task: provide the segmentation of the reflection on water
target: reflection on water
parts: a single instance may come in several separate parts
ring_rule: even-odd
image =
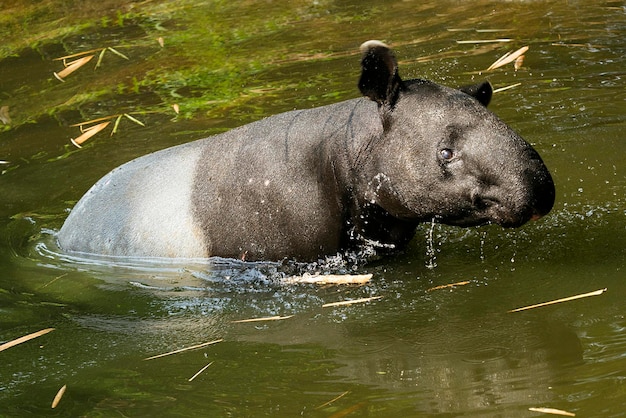
[[[0,51],[0,107],[8,105],[11,124],[0,127],[0,343],[52,326],[56,331],[1,353],[0,408],[5,416],[46,415],[58,387],[69,385],[57,413],[70,416],[297,416],[456,416],[529,417],[528,407],[546,406],[576,412],[578,416],[623,417],[626,352],[624,301],[626,171],[621,161],[625,113],[625,12],[622,2],[449,2],[313,2],[231,3],[161,2],[90,2],[53,8],[30,17],[10,20],[18,5],[2,11],[10,30]],[[325,104],[357,96],[358,44],[371,37],[389,42],[396,50],[406,77],[421,76],[456,87],[488,78],[495,86],[522,85],[495,95],[490,107],[538,149],[554,176],[557,189],[556,209],[548,216],[515,231],[494,227],[463,229],[424,224],[407,252],[362,266],[329,259],[325,264],[253,263],[219,259],[184,261],[103,259],[65,255],[55,247],[54,234],[80,195],[104,173],[135,156],[217,132],[281,111]],[[114,136],[96,136],[80,152],[67,145],[78,129],[67,126],[101,116],[144,110],[145,128],[130,123]],[[62,84],[50,75],[59,68],[53,58],[112,44],[130,57],[129,61],[106,55],[102,67],[75,73]],[[373,280],[365,286],[288,284],[281,279],[294,273],[332,271],[373,273]],[[598,297],[512,314],[510,309],[607,287],[609,291]],[[483,72],[499,56],[525,45],[530,47],[522,68]],[[203,349],[147,362],[144,357],[220,338],[225,341]],[[382,295],[381,299],[351,306],[324,308],[325,303]],[[240,324],[232,321],[246,318],[294,315],[287,320]],[[192,383],[187,379],[212,360],[213,364]],[[430,288],[460,282],[469,284],[436,290]],[[182,114],[173,113],[172,102],[181,104]],[[96,15],[95,24],[81,25]],[[46,21],[62,29],[45,28]],[[496,38],[509,41],[479,43]]]

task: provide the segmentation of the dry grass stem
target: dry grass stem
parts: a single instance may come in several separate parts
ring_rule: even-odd
[[[111,122],[107,121],[86,129],[83,132],[80,136],[75,139],[71,139],[72,144],[79,148],[82,148],[81,145],[83,143],[87,140],[107,127]]]
[[[80,127],[82,131],[84,125],[90,125],[98,122],[110,120],[116,117],[121,116],[119,115],[111,115],[113,116],[108,116],[95,119],[70,125],[68,126],[73,127]]]
[[[192,381],[209,367],[215,362],[213,361],[212,361],[206,365],[197,372],[190,378],[187,380],[190,382]]]
[[[90,61],[95,55],[89,55],[71,62],[67,64],[66,68],[65,68],[58,73],[54,72],[55,77],[61,81],[65,81],[64,78],[80,68]]]
[[[132,116],[129,114],[126,113],[122,115],[126,117],[126,118],[139,125],[143,127],[145,127],[145,124]]]
[[[52,402],[51,407],[53,409],[57,407],[65,392],[66,391],[67,385],[63,385],[59,390],[55,396]]]
[[[101,64],[105,53],[107,49],[105,48],[103,48],[99,55],[95,68],[95,69],[99,68]]]
[[[470,283],[470,281],[462,281],[460,282],[443,285],[437,286],[427,289],[428,292],[436,290],[444,289],[449,288],[453,288],[453,287],[466,285]]]
[[[129,58],[125,55],[122,53],[111,47],[107,47],[106,50],[108,50],[115,54],[116,55],[124,59],[129,60]]]
[[[301,276],[293,276],[286,279],[286,282],[292,284],[300,283],[313,284],[363,284],[369,282],[373,276],[372,274],[352,275],[314,275],[306,273]]]
[[[524,46],[513,52],[509,52],[504,55],[497,60],[489,67],[488,67],[486,71],[490,71],[501,67],[509,63],[514,62],[526,52],[529,48],[528,46]]]
[[[115,135],[113,134],[117,133],[118,128],[123,116],[124,115],[119,115],[116,119],[114,125],[114,126],[111,132],[110,136]]]
[[[144,359],[144,361],[146,360],[150,360],[159,358],[187,351],[205,347],[214,344],[218,343],[223,341],[223,339],[219,339],[213,341],[207,342],[200,344],[188,347],[173,351],[153,356]]]
[[[495,28],[493,29],[476,29],[475,31],[478,33],[490,33],[505,32],[509,32],[513,30],[514,29],[507,29],[503,28],[497,29],[499,28]]]
[[[291,315],[287,316],[273,316],[269,317],[253,318],[240,320],[230,321],[233,323],[247,323],[254,322],[275,321],[288,319],[293,317],[295,315]]]
[[[573,417],[577,414],[570,412],[552,408],[534,407],[532,407],[528,409],[530,411],[543,413],[556,415]]]
[[[361,303],[365,303],[371,301],[380,299],[384,296],[374,296],[376,297],[371,297],[344,301],[328,303],[322,305],[323,308],[328,307],[343,306]]]
[[[573,296],[551,301],[533,305],[523,307],[508,311],[509,313],[522,311],[531,309],[550,305],[565,302],[579,299],[593,296],[597,296],[603,294],[608,289],[606,288],[583,294]]]
[[[94,49],[77,53],[60,57],[52,59],[54,60],[52,61],[57,61],[61,60],[65,62],[67,59],[74,58],[98,52],[99,52],[104,48],[96,48],[98,49]]]
[[[46,287],[50,285],[60,279],[67,276],[68,274],[69,273],[65,273],[61,275],[54,278],[54,279],[47,283],[43,285],[36,289],[38,290]]]
[[[503,92],[504,91],[517,87],[521,85],[521,83],[516,83],[511,85],[503,87],[493,90],[493,93]]]
[[[346,391],[344,392],[338,396],[316,407],[315,409],[321,409],[331,404],[340,399],[346,395],[350,393],[350,391]]]
[[[16,339],[6,343],[0,345],[0,352],[17,345],[46,334],[54,330],[54,328],[47,328],[27,335]]]
[[[456,43],[459,44],[472,44],[493,43],[510,42],[514,39],[506,38],[501,38],[499,39],[494,39],[474,40],[457,40]]]

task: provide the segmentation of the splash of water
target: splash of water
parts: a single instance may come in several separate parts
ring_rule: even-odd
[[[480,231],[480,258],[481,262],[485,263],[485,244],[487,235],[487,231],[482,230],[484,231]]]
[[[434,240],[434,232],[436,224],[436,220],[434,217],[431,221],[431,224],[426,237],[427,245],[426,252],[426,256],[428,260],[426,264],[426,268],[433,269],[437,267],[436,258],[436,252]]]

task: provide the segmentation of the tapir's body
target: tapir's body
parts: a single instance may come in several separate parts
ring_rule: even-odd
[[[150,257],[232,257],[253,260],[312,260],[367,244],[385,248],[402,248],[413,237],[417,224],[432,219],[455,225],[466,226],[492,222],[515,227],[549,212],[554,201],[554,184],[538,154],[484,106],[492,94],[488,84],[462,91],[444,87],[424,80],[401,81],[394,57],[384,44],[372,42],[364,44],[363,72],[360,87],[366,97],[314,109],[283,113],[230,131],[223,134],[149,154],[120,166],[100,180],[74,208],[57,237],[64,250],[107,255]]]
[[[361,129],[346,123],[353,111],[358,119],[367,120],[358,113],[371,113],[371,117],[378,118],[376,104],[366,99],[357,99],[322,108],[290,112],[261,120],[213,137],[170,148],[141,157],[115,169],[97,183],[71,212],[72,229],[63,228],[59,236],[62,248],[90,253],[135,256],[199,257],[215,256],[260,259],[278,259],[288,256],[300,260],[339,252],[344,227],[343,218],[348,208],[338,192],[340,179],[334,165],[347,165],[340,160],[347,159],[350,130]]]

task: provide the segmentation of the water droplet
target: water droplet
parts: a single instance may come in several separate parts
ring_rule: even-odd
[[[426,267],[430,269],[433,269],[437,267],[436,258],[436,251],[434,245],[434,238],[433,238],[435,226],[436,226],[435,218],[432,218],[431,225],[428,231],[427,236],[427,244],[426,255],[428,259]]]

